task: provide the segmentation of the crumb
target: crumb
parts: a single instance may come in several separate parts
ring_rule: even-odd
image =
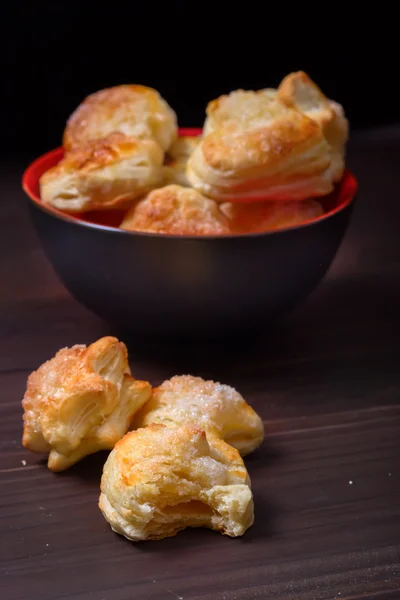
[[[21,460],[22,465],[25,466],[26,466],[27,463],[26,460]]]
[[[389,471],[388,476],[390,477],[392,475]]]
[[[349,485],[352,485],[353,483],[353,481],[351,480],[349,480]]]
[[[49,545],[49,543],[46,543],[47,548]]]

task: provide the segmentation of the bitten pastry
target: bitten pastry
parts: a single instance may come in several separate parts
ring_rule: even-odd
[[[112,133],[105,138],[88,142],[80,147],[67,153],[58,164],[43,174],[40,180],[40,192],[43,203],[51,205],[65,212],[84,212],[101,209],[119,209],[128,208],[134,200],[143,195],[156,185],[161,183],[163,178],[162,168],[164,156],[158,144],[152,140],[142,140],[130,138],[121,133]]]
[[[262,443],[264,436],[264,427],[261,418],[234,388],[212,381],[206,381],[202,378],[187,375],[173,377],[169,380],[163,382],[158,388],[154,388],[150,400],[135,416],[132,427],[143,427],[154,423],[163,424],[169,427],[179,426],[185,423],[192,423],[206,431],[208,436],[217,436],[235,448],[244,456],[255,450]]]
[[[342,119],[343,111],[339,104],[327,102],[337,116],[337,126],[326,124],[323,117],[317,119],[315,110],[308,111],[302,103],[297,101],[300,94],[289,91],[285,95],[281,90],[290,86],[282,84],[282,88],[251,91],[237,90],[208,104],[203,138],[187,162],[187,178],[190,184],[201,193],[218,201],[233,201],[243,198],[288,201],[322,196],[332,192],[335,183],[342,177],[344,165],[344,148],[347,138]]]
[[[177,184],[184,187],[190,187],[190,185],[186,175],[186,168],[187,162],[190,156],[199,143],[201,138],[200,136],[181,136],[172,145],[168,152],[166,159],[166,162],[163,168],[165,185],[172,184]]]
[[[195,190],[172,184],[154,190],[132,207],[125,216],[120,226],[123,229],[138,231],[182,235],[215,235],[230,234],[228,218],[220,211],[218,205],[212,200],[203,196]]]
[[[53,358],[43,364],[29,376],[26,391],[22,402],[24,413],[23,446],[34,452],[49,453],[48,466],[51,471],[60,471],[65,470],[85,456],[103,449],[112,449],[114,445],[128,430],[133,416],[149,398],[151,394],[151,387],[148,382],[136,380],[131,376],[126,345],[113,337],[105,337],[88,346],[78,345],[60,350]]]
[[[243,203],[221,203],[221,211],[228,216],[231,226],[232,232],[236,234],[242,234],[272,231],[301,224],[314,219],[323,215],[324,211],[321,203],[313,199],[289,202],[282,201],[275,202],[271,201],[265,202]]]
[[[204,431],[192,425],[186,425],[176,428],[168,428],[163,425],[154,424],[127,434],[118,442],[108,457],[103,469],[99,507],[114,531],[133,541],[155,540],[171,536],[188,527],[206,527],[232,537],[242,536],[254,522],[253,501],[249,476],[238,452],[220,439],[207,437]]]
[[[90,140],[103,138],[113,132],[120,132],[134,138],[155,140],[165,152],[177,138],[177,118],[175,112],[155,89],[140,85],[120,85],[98,91],[86,97],[69,118],[63,136],[63,147],[69,150]]]

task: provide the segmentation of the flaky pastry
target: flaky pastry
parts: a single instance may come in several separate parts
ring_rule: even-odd
[[[279,86],[277,93],[279,100],[287,106],[298,110],[319,123],[323,129],[325,137],[333,150],[331,169],[333,181],[337,182],[342,177],[345,165],[345,149],[349,133],[349,125],[342,106],[338,103],[327,98],[320,89],[305,72],[301,71],[290,74],[284,78]]]
[[[200,136],[180,136],[171,146],[166,157],[166,162],[163,168],[165,185],[176,184],[185,187],[190,187],[190,185],[186,175],[186,167],[188,159],[200,141]]]
[[[217,203],[210,199],[205,197],[193,189],[171,184],[152,191],[131,208],[125,216],[120,226],[123,229],[146,232],[182,235],[216,235],[229,234],[229,225],[227,217],[220,211]]]
[[[282,88],[253,91],[237,90],[208,103],[203,138],[188,160],[187,167],[187,179],[192,186],[205,195],[218,201],[234,201],[241,197],[270,200],[298,200],[326,195],[332,191],[334,184],[342,177],[344,165],[343,153],[347,135],[344,131],[343,119],[338,117],[339,126],[326,125],[323,118],[317,120],[315,111],[305,111],[298,102],[285,100],[282,90],[288,87],[283,81]],[[335,114],[343,114],[340,105],[327,101]],[[286,96],[297,98],[296,94],[287,92]]]
[[[153,424],[127,434],[117,443],[108,457],[103,469],[99,507],[114,531],[133,541],[155,540],[171,536],[188,527],[206,527],[232,537],[241,536],[254,522],[253,501],[249,476],[238,451],[216,437],[208,437],[203,430],[192,425],[185,425],[175,428],[168,428],[163,425]]]
[[[63,136],[63,146],[67,149],[82,145],[86,141],[105,137],[112,132],[120,132],[132,137],[142,139],[154,139],[165,152],[177,138],[177,117],[173,110],[157,91],[152,88],[140,85],[121,85],[98,91],[86,97],[69,118]]]
[[[301,201],[281,201],[275,202],[271,201],[263,202],[239,203],[222,203],[220,208],[229,218],[232,232],[238,234],[254,233],[275,230],[298,225],[323,215],[324,211],[320,202],[314,199],[309,199]]]
[[[65,157],[55,166],[43,174],[40,179],[40,191],[42,202],[53,206],[65,212],[84,212],[100,209],[121,209],[128,208],[134,200],[143,195],[163,180],[162,168],[164,156],[158,144],[152,140],[140,140],[126,137],[123,133],[112,133],[105,138],[88,142],[79,148],[66,153]]]
[[[78,345],[58,351],[54,357],[43,364],[29,376],[26,390],[22,403],[24,411],[23,446],[34,452],[49,453],[48,466],[51,471],[60,471],[65,470],[85,456],[103,449],[112,449],[114,445],[128,430],[133,416],[151,396],[151,387],[148,382],[136,380],[131,376],[126,345],[112,337],[105,337],[88,346]]]
[[[175,376],[153,389],[151,398],[135,416],[132,427],[143,427],[154,423],[163,424],[169,427],[179,426],[186,423],[191,423],[198,426],[207,432],[207,436],[217,436],[235,448],[244,456],[255,450],[262,443],[264,436],[264,427],[261,418],[236,390],[230,386],[188,375]]]

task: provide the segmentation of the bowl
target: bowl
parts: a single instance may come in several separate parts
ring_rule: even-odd
[[[23,187],[29,198],[29,207],[34,226],[47,256],[59,278],[76,301],[113,326],[126,332],[150,340],[201,340],[234,338],[241,334],[262,334],[273,323],[303,303],[324,277],[334,258],[347,228],[357,190],[357,180],[348,170],[333,193],[323,199],[325,214],[309,222],[270,232],[245,235],[192,237],[135,232],[117,229],[123,215],[115,212],[68,215],[41,203],[39,192],[39,179],[43,172],[57,163],[63,155],[63,150],[59,148],[39,157],[26,170],[23,176]],[[199,135],[200,129],[180,129],[180,135]]]

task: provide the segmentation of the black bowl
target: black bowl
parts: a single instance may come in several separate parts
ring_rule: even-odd
[[[24,173],[23,186],[30,199],[30,210],[34,224],[47,256],[64,285],[76,300],[91,311],[117,328],[147,339],[185,339],[196,340],[233,337],[246,333],[261,333],[274,322],[304,301],[322,279],[330,266],[344,235],[353,207],[357,184],[353,175],[347,171],[335,192],[324,200],[326,214],[308,223],[268,233],[219,237],[182,237],[125,231],[102,223],[99,215],[85,215],[85,220],[45,206],[40,202],[38,181],[41,174],[60,160],[63,150],[57,149],[36,160]],[[114,212],[116,226],[121,216]]]

